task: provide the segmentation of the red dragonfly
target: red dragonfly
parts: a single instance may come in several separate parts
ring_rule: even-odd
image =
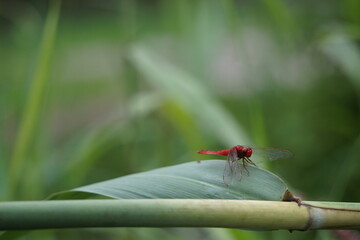
[[[242,175],[242,169],[244,169],[248,172],[245,165],[250,164],[256,166],[254,162],[250,158],[253,153],[261,155],[267,159],[270,160],[285,159],[290,158],[294,155],[290,151],[276,148],[264,148],[246,147],[241,145],[237,145],[229,149],[219,150],[220,151],[202,150],[198,151],[198,153],[203,154],[209,154],[222,155],[227,156],[227,162],[225,166],[223,177],[224,184],[228,186],[232,183],[234,176],[240,182]],[[238,160],[243,160],[241,165]]]

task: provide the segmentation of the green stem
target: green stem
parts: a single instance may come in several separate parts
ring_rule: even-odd
[[[44,101],[45,90],[51,57],[53,49],[60,10],[61,0],[53,0],[45,23],[37,65],[33,78],[31,87],[25,108],[25,111],[20,126],[19,131],[15,145],[13,155],[9,166],[10,170],[9,174],[10,182],[9,193],[10,197],[13,197],[15,189],[17,189],[28,151],[33,140],[36,127],[39,120],[42,102]]]
[[[332,203],[332,204],[308,202],[301,206],[293,202],[238,200],[168,199],[137,199],[135,200],[77,200],[55,201],[9,202],[0,202],[0,230],[46,229],[51,228],[107,227],[212,227],[258,229],[286,229],[293,230],[322,229],[352,227],[360,227],[360,209],[354,209],[354,205],[343,203]],[[342,209],[329,208],[335,204],[341,205]]]

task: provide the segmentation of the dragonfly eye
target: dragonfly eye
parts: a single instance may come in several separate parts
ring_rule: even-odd
[[[245,149],[246,151],[245,155],[247,156],[245,157],[251,157],[252,153],[252,149],[250,148]]]

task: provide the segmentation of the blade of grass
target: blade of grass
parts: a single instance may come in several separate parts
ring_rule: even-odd
[[[9,187],[8,192],[10,198],[13,197],[19,184],[21,175],[24,167],[27,154],[35,135],[35,130],[40,118],[41,106],[45,96],[45,91],[52,52],[56,34],[58,20],[60,12],[61,0],[53,0],[51,3],[49,12],[46,19],[43,33],[40,48],[39,55],[34,75],[33,76],[31,87],[25,107],[25,111],[21,122],[9,168],[10,170],[9,179]]]
[[[139,45],[135,45],[130,52],[130,56],[131,60],[140,72],[145,76],[147,80],[166,95],[192,114],[195,121],[197,121],[199,126],[203,127],[207,133],[216,135],[219,140],[228,145],[235,145],[239,143],[251,143],[246,133],[226,109],[206,90],[206,86],[202,86],[198,80],[186,72],[178,68],[159,56],[154,52],[144,46]]]
[[[198,159],[198,154],[196,153],[199,148],[203,147],[204,142],[206,142],[203,136],[197,133],[198,127],[195,121],[190,113],[176,104],[170,101],[169,101],[164,104],[164,108],[165,116],[169,121],[173,123],[173,125],[179,129],[179,132],[183,139],[189,150],[189,156],[192,156],[191,159]]]
[[[125,111],[126,115],[123,111],[116,112],[105,122],[99,126],[92,126],[86,129],[86,131],[81,138],[75,138],[77,149],[71,158],[66,170],[62,171],[64,175],[59,176],[59,178],[63,178],[73,186],[81,184],[84,179],[91,171],[90,171],[94,166],[101,155],[108,149],[112,147],[112,144],[118,144],[118,142],[110,141],[116,138],[123,133],[125,128],[130,128],[134,119],[141,118],[146,116],[157,109],[161,107],[161,99],[154,93],[139,93],[129,100],[129,106]],[[129,139],[122,139],[126,142]],[[70,143],[70,145],[74,145],[74,143]]]
[[[337,64],[342,68],[342,69],[348,76],[354,86],[358,91],[360,88],[360,67],[359,69],[360,61],[360,51],[355,41],[345,34],[340,32],[335,32],[335,31],[324,39],[320,46],[321,50],[330,58]]]

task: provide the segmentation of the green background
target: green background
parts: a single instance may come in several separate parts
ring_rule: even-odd
[[[196,150],[228,148],[238,144],[289,149],[296,155],[291,159],[267,163],[266,167],[284,179],[294,192],[308,200],[359,202],[360,161],[360,49],[360,4],[357,0],[335,1],[211,1],[192,1],[188,0],[168,1],[63,1],[54,44],[46,49],[46,41],[51,42],[51,34],[42,38],[46,17],[53,1],[0,1],[0,200],[41,200],[53,193],[128,174],[211,157],[196,154]],[[336,239],[337,232],[289,233],[285,231],[269,233],[216,229],[87,229],[79,230],[36,231],[24,238],[61,239],[65,237],[95,239],[263,239],[302,239],[306,237],[316,239]],[[40,48],[50,55],[42,65],[38,60]],[[21,128],[29,113],[33,120],[33,125]],[[43,86],[34,85],[40,73],[44,76]],[[27,139],[21,149],[21,136]],[[34,111],[28,113],[29,106],[35,106]]]

